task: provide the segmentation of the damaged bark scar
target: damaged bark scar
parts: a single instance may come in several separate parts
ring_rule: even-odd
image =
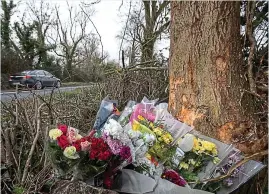
[[[183,83],[184,82],[184,78],[178,77],[180,78],[175,78],[171,77],[170,80],[170,86],[172,86],[170,90],[169,100],[170,108],[171,106],[172,110],[175,110],[176,109],[175,105],[176,95],[175,95],[177,91],[177,87]]]
[[[188,107],[188,101],[186,95],[183,95],[182,97],[182,101],[183,105],[181,109],[176,116],[179,120],[193,127],[195,122],[200,119],[202,119],[206,116],[207,112],[207,110],[203,110],[200,108],[195,109],[195,108]]]

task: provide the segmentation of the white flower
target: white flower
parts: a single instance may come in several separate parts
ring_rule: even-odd
[[[130,130],[127,131],[129,132],[127,132],[129,136],[131,139],[135,139],[139,138],[142,134],[141,132],[132,130],[131,128]]]
[[[155,141],[155,136],[152,134],[145,134],[145,136],[143,138],[146,143],[151,143]]]
[[[114,136],[112,137],[116,136],[119,136],[123,131],[123,129],[119,123],[113,119],[111,119],[107,122],[109,123],[106,123],[104,127],[104,131],[109,135]]]

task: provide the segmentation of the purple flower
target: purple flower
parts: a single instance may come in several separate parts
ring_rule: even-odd
[[[131,154],[130,147],[126,146],[123,146],[120,151],[120,154],[119,154],[123,160],[129,159],[128,160],[128,162],[132,162],[130,161],[131,157]]]
[[[118,155],[121,151],[123,145],[122,144],[119,140],[112,139],[109,135],[106,140],[107,143],[111,150],[113,154]]]

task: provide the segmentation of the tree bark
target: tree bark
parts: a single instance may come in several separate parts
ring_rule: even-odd
[[[193,1],[185,2],[179,2],[175,1],[171,3],[171,20],[170,53],[169,72],[170,78],[169,108],[173,115],[183,122],[195,127],[199,131],[208,136],[219,139],[226,143],[231,143],[240,135],[250,133],[254,125],[254,114],[253,97],[250,92],[246,92],[248,84],[243,72],[242,48],[240,42],[240,2],[219,1],[201,2]],[[260,142],[259,147],[253,143],[235,143],[238,148],[245,152],[252,153],[262,149],[265,144]]]

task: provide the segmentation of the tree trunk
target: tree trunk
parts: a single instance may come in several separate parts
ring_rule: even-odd
[[[145,40],[142,44],[142,53],[141,62],[153,61],[151,60],[153,60],[154,46],[156,41],[156,37],[155,39],[153,32],[149,37],[150,38],[145,38]],[[150,62],[149,66],[153,65]]]
[[[226,143],[231,143],[240,136],[253,132],[254,121],[253,114],[254,116],[253,96],[247,90],[247,81],[244,75],[243,70],[240,39],[240,2],[219,1],[209,2],[177,2],[171,2],[171,34],[169,74],[170,78],[169,108],[173,115],[182,121],[194,127],[202,133],[211,137],[219,139]],[[252,143],[235,143],[238,148],[245,152],[251,153],[263,149],[266,143],[262,140],[257,140],[258,144]]]

